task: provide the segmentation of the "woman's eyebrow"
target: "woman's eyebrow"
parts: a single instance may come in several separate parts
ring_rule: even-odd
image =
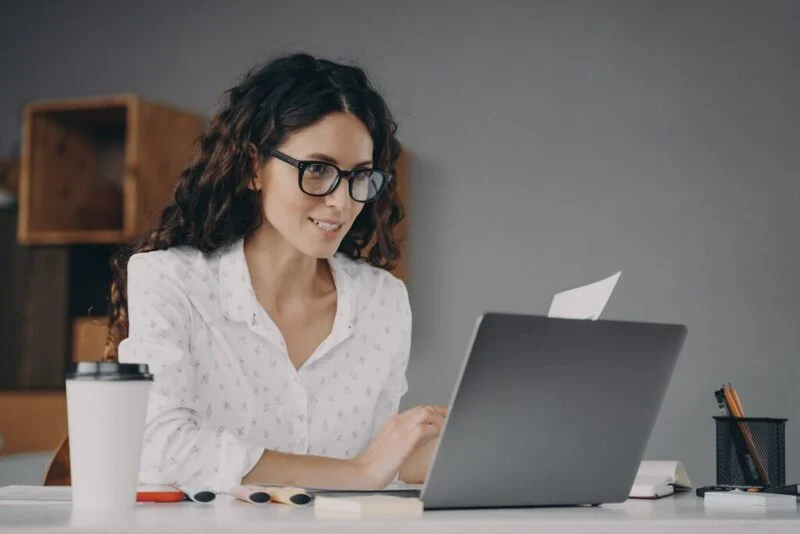
[[[334,158],[325,154],[321,153],[313,153],[308,155],[309,160],[310,159],[329,162],[339,166],[339,162]],[[368,161],[361,162],[355,165],[353,168],[358,168],[363,167],[368,165],[372,165],[372,160],[366,160]]]

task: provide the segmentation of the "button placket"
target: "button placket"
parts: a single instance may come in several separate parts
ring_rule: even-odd
[[[305,389],[297,376],[296,376],[291,385],[294,392],[294,407],[296,424],[295,427],[295,436],[296,440],[295,449],[296,453],[305,455],[308,451],[309,434],[308,423],[308,397]]]

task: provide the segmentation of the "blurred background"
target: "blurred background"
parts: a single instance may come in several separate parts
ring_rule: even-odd
[[[800,257],[797,234],[800,229],[800,3],[792,1],[376,1],[158,1],[123,2],[27,0],[0,5],[0,188],[0,436],[0,483],[39,483],[49,454],[66,433],[61,376],[68,359],[100,357],[109,254],[153,218],[185,160],[193,134],[215,111],[220,96],[248,67],[283,53],[301,51],[362,64],[385,95],[399,123],[407,163],[408,257],[404,271],[414,311],[413,346],[404,405],[449,402],[477,315],[487,310],[546,314],[554,293],[623,272],[604,317],[687,324],[689,335],[644,458],[682,460],[695,485],[715,483],[714,390],[730,380],[738,389],[747,416],[787,417],[787,482],[800,481]],[[17,202],[20,174],[28,176],[26,202]]]

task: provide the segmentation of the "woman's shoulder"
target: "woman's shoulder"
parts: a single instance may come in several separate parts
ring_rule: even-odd
[[[376,267],[363,260],[357,260],[338,253],[336,258],[339,265],[352,281],[359,295],[363,297],[376,298],[387,300],[398,300],[404,307],[408,301],[408,294],[405,282],[386,269]]]
[[[143,252],[138,252],[130,256],[129,263],[143,263],[152,266],[191,266],[208,260],[203,253],[194,247],[186,246],[176,246],[161,250],[155,250]]]
[[[135,271],[146,273],[173,276],[179,281],[187,281],[196,273],[201,276],[208,271],[209,265],[214,262],[214,254],[208,255],[193,247],[187,246],[177,246],[162,250],[157,250],[134,253],[128,260],[128,271]]]

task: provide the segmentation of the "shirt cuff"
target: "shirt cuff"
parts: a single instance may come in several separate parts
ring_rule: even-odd
[[[221,448],[221,455],[218,472],[209,483],[211,490],[217,493],[226,493],[235,487],[241,485],[243,477],[249,473],[261,458],[265,450],[263,446],[250,445],[240,441],[232,436],[227,436],[235,443],[229,443],[227,447],[223,444]]]

